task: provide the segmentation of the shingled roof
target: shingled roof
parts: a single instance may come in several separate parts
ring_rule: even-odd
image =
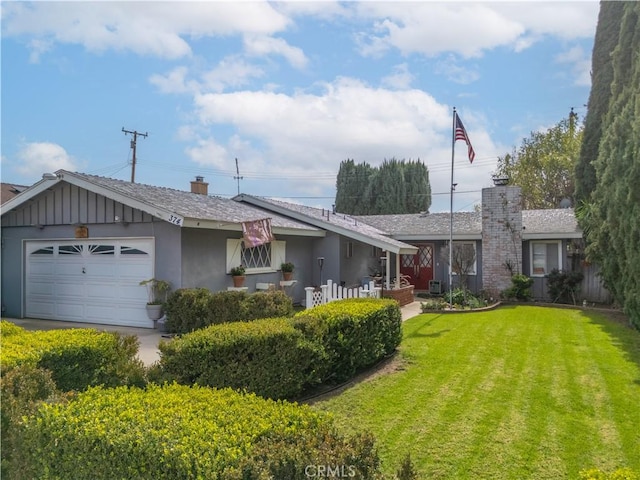
[[[180,219],[178,225],[227,230],[239,230],[240,223],[270,217],[273,229],[280,229],[280,233],[319,236],[323,235],[323,230],[285,216],[278,215],[222,197],[205,195],[163,187],[148,185],[88,174],[60,170],[53,176],[46,177],[3,206],[3,214],[55,184],[63,181],[102,195],[166,220],[172,216]]]
[[[382,215],[359,216],[354,217],[385,232],[394,238],[405,241],[418,240],[445,240],[449,238],[450,224],[450,213],[422,213],[418,214]],[[580,238],[582,234],[572,209],[545,209],[543,210],[526,210],[522,211],[523,221],[523,231],[522,236],[524,240],[535,239]],[[454,212],[453,219],[453,237],[458,240],[481,239],[482,233],[482,212]]]
[[[1,182],[1,196],[0,203],[3,204],[14,197],[20,193],[24,190],[28,188],[27,186],[13,184]]]
[[[241,194],[233,199],[239,202],[243,202],[278,213],[332,232],[372,245],[376,246],[394,253],[407,254],[414,254],[418,248],[393,238],[384,231],[362,221],[357,217],[333,212],[327,209],[323,209],[262,197]]]

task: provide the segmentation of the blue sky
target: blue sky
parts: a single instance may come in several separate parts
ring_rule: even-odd
[[[335,195],[335,179],[341,161],[348,158],[378,166],[384,159],[421,159],[429,168],[433,197],[431,211],[449,211],[452,109],[455,105],[476,151],[476,160],[470,166],[463,142],[457,142],[455,152],[455,210],[471,210],[480,200],[480,189],[490,185],[498,157],[518,146],[533,131],[548,128],[567,116],[572,106],[583,119],[590,88],[590,63],[599,6],[597,2],[247,2],[6,2],[2,2],[2,181],[29,185],[59,168],[129,180],[131,176],[131,141],[120,129],[148,132],[148,137],[138,140],[136,182],[187,190],[195,175],[205,176],[211,195],[232,196],[237,193],[235,158],[240,165],[240,192],[330,208]]]

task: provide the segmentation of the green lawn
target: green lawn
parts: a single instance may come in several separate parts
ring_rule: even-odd
[[[342,426],[348,430],[368,429],[375,434],[386,472],[394,472],[404,456],[409,453],[422,479],[575,479],[581,469],[596,467],[609,471],[626,466],[640,472],[640,333],[598,314],[569,309],[515,306],[482,313],[464,314],[423,314],[405,322],[397,370],[375,376],[330,399],[317,402],[314,407],[333,412]]]

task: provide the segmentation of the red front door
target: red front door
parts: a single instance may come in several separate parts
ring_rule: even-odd
[[[409,276],[416,290],[427,290],[429,287],[429,281],[433,279],[433,268],[434,244],[422,244],[417,246],[419,251],[414,255],[402,255],[401,260],[401,266],[400,270],[401,274]]]

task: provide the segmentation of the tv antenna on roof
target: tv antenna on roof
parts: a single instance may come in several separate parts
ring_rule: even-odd
[[[235,158],[236,168],[237,176],[232,177],[237,180],[237,192],[239,196],[240,194],[240,180],[244,178],[239,174],[238,160],[239,159]]]

